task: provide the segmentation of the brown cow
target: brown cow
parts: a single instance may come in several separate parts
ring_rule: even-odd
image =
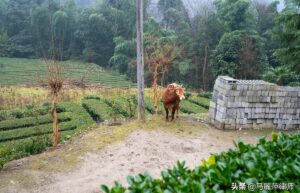
[[[179,104],[182,99],[186,98],[184,96],[185,88],[181,88],[183,87],[175,83],[173,83],[166,86],[168,87],[164,89],[162,95],[162,99],[166,113],[166,120],[168,121],[169,110],[172,110],[172,114],[171,119],[173,122],[174,118],[175,111],[177,111],[177,119],[178,117]]]

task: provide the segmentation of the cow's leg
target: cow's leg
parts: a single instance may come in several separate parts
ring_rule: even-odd
[[[179,108],[177,108],[176,111],[176,118],[179,118]]]
[[[165,107],[166,115],[166,119],[168,122],[168,119],[169,109]]]
[[[171,119],[173,122],[174,118],[174,117],[176,109],[174,107],[172,110],[172,119]]]

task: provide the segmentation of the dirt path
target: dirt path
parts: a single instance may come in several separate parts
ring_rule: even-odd
[[[125,185],[127,175],[135,175],[147,171],[155,177],[159,177],[161,170],[174,166],[177,160],[185,160],[188,167],[193,167],[200,164],[202,159],[207,159],[211,153],[218,153],[233,147],[232,141],[241,138],[248,143],[255,143],[257,140],[257,136],[265,135],[269,135],[271,131],[240,131],[224,132],[200,123],[182,120],[175,123],[167,123],[160,119],[158,120],[148,120],[146,124],[140,124],[136,122],[128,123],[121,126],[101,126],[75,139],[66,145],[62,145],[58,150],[45,152],[45,153],[14,161],[7,165],[4,171],[0,173],[0,193],[89,193],[100,192],[100,185],[105,184],[112,185],[116,179]]]

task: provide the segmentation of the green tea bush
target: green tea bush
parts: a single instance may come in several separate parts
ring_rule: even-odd
[[[210,99],[202,97],[193,96],[188,99],[188,100],[192,102],[205,108],[205,109],[209,109]]]
[[[66,112],[70,112],[70,114],[71,122],[76,126],[76,130],[83,130],[94,125],[95,123],[91,116],[89,114],[81,105],[74,103],[69,102],[59,103],[58,107],[65,110]]]
[[[129,117],[130,114],[128,110],[128,104],[126,98],[122,97],[114,97],[116,98],[112,98],[108,99],[109,98],[104,99],[104,102],[111,107],[115,115],[122,115],[124,117]]]
[[[213,98],[212,97],[212,92],[201,92],[197,95],[200,97],[203,97],[209,99]]]
[[[292,135],[281,133],[278,134],[274,133],[271,141],[267,141],[265,138],[261,138],[256,146],[246,144],[240,141],[235,143],[236,149],[227,151],[220,154],[211,155],[209,159],[196,168],[192,169],[187,168],[183,162],[178,162],[174,168],[162,171],[160,179],[155,179],[147,174],[140,174],[135,177],[129,176],[127,179],[129,186],[125,188],[117,182],[110,190],[105,184],[100,187],[106,193],[120,193],[129,192],[136,193],[140,192],[171,193],[197,193],[202,192],[213,193],[242,192],[238,190],[232,190],[232,183],[245,183],[247,188],[248,184],[267,183],[294,183],[294,189],[288,191],[274,190],[271,192],[289,192],[296,193],[300,192],[300,131],[296,134]],[[253,192],[265,192],[257,189]]]
[[[187,100],[182,100],[180,103],[180,111],[184,112],[182,113],[193,114],[206,113],[207,111],[208,110],[198,105]]]
[[[7,147],[3,146],[0,146],[0,171],[3,168],[4,164],[8,162],[10,160],[11,160],[12,155],[13,153],[11,149]]]
[[[104,101],[95,99],[91,99],[87,100],[83,100],[82,102],[82,105],[85,109],[96,122],[102,122],[106,120],[110,120],[112,117],[110,116],[114,113],[111,107],[107,105]]]
[[[92,95],[88,95],[90,96],[85,96],[84,99],[88,99],[86,100],[91,99],[100,100],[100,97],[98,96]]]
[[[20,108],[9,110],[1,110],[0,113],[0,121],[16,119],[24,118],[29,117],[34,117],[42,115],[45,115],[49,113],[51,107],[50,104],[48,105],[44,105],[40,107],[35,107],[32,105],[27,106],[29,107],[24,108]],[[65,109],[57,107],[57,112],[65,112]]]
[[[0,142],[8,141],[13,140],[21,139],[38,135],[46,134],[51,133],[53,132],[52,128],[52,124],[42,124],[44,125],[40,125],[32,127],[22,128],[4,131],[1,132],[0,138]],[[59,122],[59,131],[69,130],[73,130],[77,128],[76,124],[71,121],[67,121],[69,122]]]
[[[149,111],[149,114],[154,114],[155,112],[153,98],[149,97],[145,97],[145,108],[147,115]],[[159,101],[158,105],[158,109],[162,111],[163,111],[164,108],[163,105],[162,101]]]
[[[35,117],[19,118],[12,119],[12,117],[5,121],[0,122],[1,129],[0,130],[0,166],[2,167],[8,161],[44,151],[46,148],[52,144],[52,119],[50,115],[42,115],[34,113]],[[63,141],[89,128],[94,126],[95,122],[93,120],[90,116],[81,105],[73,103],[59,103],[57,107],[59,114],[58,113],[59,121],[59,131],[60,141],[64,142]],[[49,112],[49,105],[43,105],[41,109],[45,108],[47,113]],[[20,109],[20,112],[25,112],[29,109]],[[12,112],[9,111],[7,112],[3,111],[6,116]]]
[[[52,122],[52,118],[51,115],[41,115],[43,116],[31,117],[24,118],[9,120],[1,121],[0,124],[0,131],[9,130],[17,128],[31,127],[31,126],[43,124],[50,123]],[[60,113],[58,114],[58,118],[59,122],[69,121],[71,120],[70,115],[70,113],[66,113]]]

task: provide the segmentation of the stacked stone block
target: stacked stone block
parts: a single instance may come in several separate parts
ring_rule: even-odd
[[[221,129],[259,129],[264,128],[287,129],[299,129],[300,125],[300,87],[290,87],[280,86],[260,80],[238,80],[225,76],[219,76],[216,81],[214,87],[212,100],[210,104],[210,108],[209,112],[211,124]]]

